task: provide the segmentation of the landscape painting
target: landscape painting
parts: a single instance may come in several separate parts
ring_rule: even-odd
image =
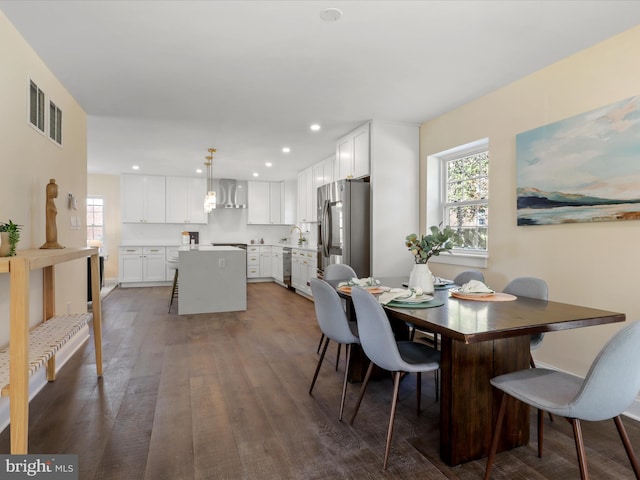
[[[640,219],[640,95],[601,108],[516,135],[517,187],[517,225],[535,225]]]

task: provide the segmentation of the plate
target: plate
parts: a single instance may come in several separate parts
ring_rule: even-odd
[[[373,294],[378,294],[386,291],[388,290],[383,287],[375,286],[370,286],[366,287],[360,287],[368,291]],[[345,293],[351,293],[352,287],[353,286],[339,286],[338,290]]]
[[[468,297],[479,298],[492,296],[496,293],[494,291],[490,292],[463,292],[459,290],[461,289],[456,289],[451,291],[451,295],[455,297],[462,298],[470,298]]]
[[[403,303],[395,301],[388,302],[386,305],[388,307],[398,308],[419,309],[423,309],[437,307],[444,305],[444,301],[438,299],[434,299],[426,302],[418,303]]]
[[[394,302],[406,304],[415,304],[424,303],[430,301],[434,298],[432,295],[423,294],[412,298],[397,298],[393,300]]]

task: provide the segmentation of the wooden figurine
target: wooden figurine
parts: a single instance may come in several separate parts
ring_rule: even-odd
[[[56,221],[57,209],[55,203],[55,199],[58,195],[58,187],[54,179],[50,179],[50,180],[46,187],[46,242],[39,248],[44,249],[59,249],[66,248],[57,242],[57,230]]]

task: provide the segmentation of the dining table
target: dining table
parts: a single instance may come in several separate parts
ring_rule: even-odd
[[[625,321],[625,314],[572,304],[501,294],[463,298],[457,298],[451,294],[457,289],[455,285],[444,285],[434,291],[432,307],[427,304],[383,305],[388,317],[399,337],[408,323],[439,336],[439,347],[441,352],[440,419],[440,456],[449,465],[453,466],[483,457],[488,454],[499,405],[499,394],[492,389],[490,379],[496,376],[530,367],[530,334],[550,332],[594,326]],[[515,401],[509,404],[502,428],[498,452],[528,444],[530,418],[528,405]],[[403,287],[408,279],[402,277],[383,277],[378,279],[382,287]],[[357,321],[349,293],[338,287],[339,282],[332,282],[341,297],[346,298],[348,311]],[[413,444],[420,450],[419,441]]]

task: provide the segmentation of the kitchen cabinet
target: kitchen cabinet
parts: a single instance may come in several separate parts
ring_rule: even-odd
[[[143,175],[135,175],[125,174],[121,176],[121,203],[122,221],[125,223],[165,223],[166,219],[165,212],[166,197],[165,188],[165,176]]]
[[[311,197],[313,189],[313,173],[312,166],[298,173],[298,216],[297,214],[298,223],[312,222],[315,215],[313,209]]]
[[[247,224],[293,224],[292,217],[285,205],[285,182],[248,182],[248,209]]]
[[[207,187],[205,178],[190,177],[166,177],[166,223],[177,223],[186,224],[190,223],[199,224],[208,224],[208,219],[203,207],[203,202],[206,192]]]
[[[316,277],[317,263],[317,251],[298,249],[292,249],[291,272],[291,279],[292,285],[296,290],[296,292],[301,293],[306,296],[312,296],[311,288],[309,283],[310,279]]]
[[[338,140],[336,144],[336,156],[334,166],[334,174],[335,180],[367,177],[370,173],[370,124],[367,123]]]
[[[282,284],[284,283],[283,258],[283,248],[276,246],[272,246],[271,259],[271,276],[278,282]]]
[[[119,252],[120,264],[120,276],[119,280],[121,284],[149,282],[165,282],[167,278],[166,273],[166,247],[160,247],[148,246],[146,247],[121,247]]]
[[[247,278],[260,278],[260,247],[258,246],[251,245],[247,247]]]
[[[260,246],[260,276],[264,278],[268,278],[272,277],[272,246]]]

